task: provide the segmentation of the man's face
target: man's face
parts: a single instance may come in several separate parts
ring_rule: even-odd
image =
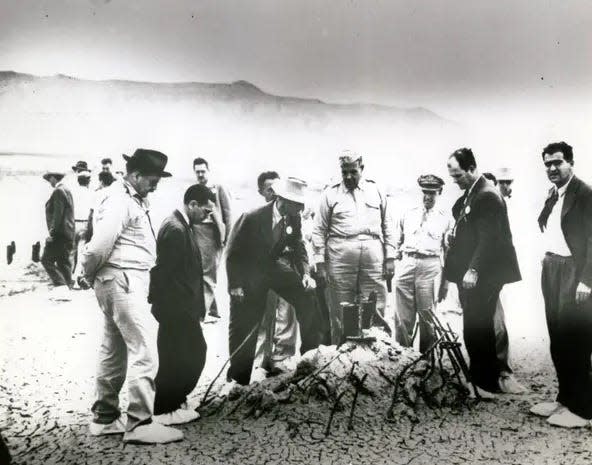
[[[498,182],[500,193],[505,197],[510,197],[512,192],[512,182],[514,181],[508,180],[500,180]]]
[[[159,175],[148,175],[136,174],[135,179],[135,183],[133,177],[131,181],[133,186],[141,197],[146,198],[148,194],[155,191],[159,182],[161,178]]]
[[[463,190],[470,188],[473,183],[473,178],[472,174],[475,170],[470,170],[466,171],[461,168],[458,162],[455,157],[450,157],[447,165],[449,174],[453,181],[455,183]]]
[[[55,188],[59,181],[55,176],[50,176],[48,179],[48,181],[53,189],[54,188]]]
[[[362,174],[363,170],[363,166],[358,162],[351,164],[342,164],[341,169],[342,179],[345,186],[348,190],[352,191],[358,187]]]
[[[258,190],[259,194],[263,196],[266,202],[269,202],[275,199],[275,193],[273,189],[273,185],[277,178],[275,179],[268,179],[264,181],[262,187]]]
[[[194,169],[198,183],[203,185],[207,184],[208,180],[208,176],[209,172],[208,168],[206,164],[199,164],[194,166]]]
[[[209,200],[205,203],[199,203],[193,199],[188,205],[187,212],[191,224],[197,224],[201,223],[210,216],[215,206],[213,202]]]
[[[565,160],[562,152],[556,152],[552,154],[544,154],[543,160],[549,180],[558,187],[560,187],[567,183],[573,173],[573,165]]]
[[[423,194],[423,204],[427,211],[433,208],[436,202],[437,196],[439,195],[439,191],[429,190],[422,190]]]
[[[111,172],[111,164],[107,164],[102,164],[102,172]]]
[[[278,197],[277,202],[278,200],[278,209],[282,215],[296,215],[304,210],[304,204],[303,204]]]

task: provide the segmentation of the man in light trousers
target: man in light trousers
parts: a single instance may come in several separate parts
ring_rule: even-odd
[[[93,236],[83,252],[82,263],[84,274],[79,283],[83,289],[93,284],[104,318],[103,338],[99,354],[96,382],[97,398],[92,407],[94,418],[90,426],[90,433],[95,436],[124,433],[123,442],[146,443],[165,443],[183,439],[182,431],[152,422],[155,394],[155,378],[158,368],[157,335],[158,325],[152,314],[147,298],[149,289],[149,271],[155,264],[156,241],[146,198],[149,193],[155,190],[161,177],[171,176],[165,170],[167,156],[154,150],[138,149],[132,157],[125,156],[127,175],[110,186],[96,214],[96,224]],[[127,422],[122,418],[119,406],[119,394],[127,375],[130,401],[127,410]]]
[[[395,253],[393,227],[387,204],[387,197],[378,187],[374,181],[362,177],[364,166],[360,155],[350,151],[344,151],[339,159],[343,181],[325,189],[321,195],[318,213],[315,217],[312,239],[317,269],[318,282],[328,281],[333,305],[330,305],[331,337],[332,343],[340,343],[343,337],[343,319],[339,302],[353,302],[359,297],[367,299],[373,291],[377,296],[377,311],[383,315],[386,304],[386,292],[385,279],[392,279],[394,272],[394,259]]]

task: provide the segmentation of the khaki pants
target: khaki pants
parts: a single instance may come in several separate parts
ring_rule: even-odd
[[[148,271],[114,269],[114,267],[101,270],[94,283],[95,294],[104,316],[104,327],[101,347],[99,352],[96,382],[96,400],[92,408],[95,423],[108,424],[120,416],[119,394],[127,375],[128,381],[129,397],[127,430],[130,431],[141,423],[152,418],[155,395],[155,379],[158,368],[157,335],[158,324],[151,312],[150,306],[147,301],[149,278]]]
[[[379,239],[367,238],[354,238],[350,239],[336,238],[329,238],[326,248],[331,302],[329,307],[331,330],[331,340],[333,344],[340,343],[343,335],[343,318],[340,305],[341,302],[354,302],[358,295],[367,299],[372,291],[377,293],[377,310],[383,316],[386,303],[386,287],[383,275],[384,252],[382,243]]]
[[[415,258],[405,254],[396,269],[396,304],[395,319],[396,341],[401,345],[406,347],[411,346],[416,319],[419,319],[420,352],[427,350],[435,340],[434,328],[423,319],[422,315],[435,306],[438,288],[440,283],[442,267],[439,257]]]

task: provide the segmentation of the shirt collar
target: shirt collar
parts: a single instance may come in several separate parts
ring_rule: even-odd
[[[358,184],[358,185],[353,191],[349,191],[346,187],[343,181],[341,183],[341,187],[343,192],[345,193],[354,192],[355,190],[359,190],[363,192],[367,183],[366,184],[366,180],[363,178],[361,178]]]
[[[467,191],[467,197],[469,196],[477,183],[481,178],[482,176],[481,174],[473,183],[469,189]]]
[[[141,204],[147,207],[149,206],[149,202],[148,202],[147,198],[142,197],[137,191],[134,186],[125,179],[122,179],[123,185],[128,194],[132,197],[140,201]]]
[[[557,192],[560,197],[564,195],[566,191],[574,176],[573,173],[572,175],[566,184],[564,184],[561,188],[557,188]]]
[[[274,200],[273,205],[273,209],[272,207],[273,213],[273,223],[274,225],[278,223],[281,220],[282,216],[278,208],[277,201],[278,200]]]

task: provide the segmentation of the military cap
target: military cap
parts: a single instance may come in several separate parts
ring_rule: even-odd
[[[359,162],[361,165],[362,161],[362,157],[359,153],[349,150],[343,150],[340,155],[339,158],[340,166],[348,164],[355,164]]]
[[[443,180],[439,177],[431,174],[427,174],[425,175],[421,175],[418,179],[418,183],[422,190],[438,191],[442,189],[443,185],[445,184]]]

